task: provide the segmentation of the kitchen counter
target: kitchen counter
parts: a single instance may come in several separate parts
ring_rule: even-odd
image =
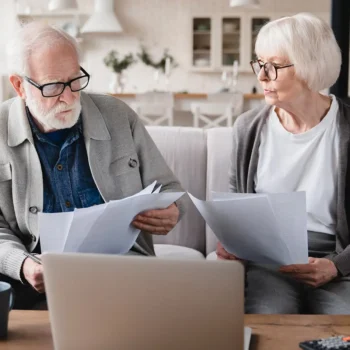
[[[174,93],[174,99],[176,100],[197,99],[206,99],[208,94],[204,93]],[[262,94],[258,94],[246,93],[248,94],[244,94],[244,99],[247,100],[260,100],[264,99],[264,95]],[[126,99],[131,98],[129,99],[135,98],[137,94],[133,93],[120,93],[116,94],[109,94],[117,98],[124,99]]]

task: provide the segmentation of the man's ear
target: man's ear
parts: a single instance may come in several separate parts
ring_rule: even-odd
[[[23,78],[17,75],[11,75],[9,78],[10,81],[18,96],[25,100],[26,96],[26,95],[23,84],[24,84],[23,79]]]

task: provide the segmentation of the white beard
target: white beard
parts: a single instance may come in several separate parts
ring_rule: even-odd
[[[57,102],[50,110],[46,111],[44,107],[40,102],[33,98],[30,92],[30,89],[25,89],[27,97],[26,100],[26,104],[34,118],[38,121],[45,132],[53,130],[58,130],[63,129],[70,128],[76,124],[79,118],[81,110],[81,104],[79,99],[72,105],[68,106],[65,102]],[[68,110],[72,110],[63,116],[56,116],[56,114]]]

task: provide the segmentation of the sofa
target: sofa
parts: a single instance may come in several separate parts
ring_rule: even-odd
[[[184,189],[201,200],[210,199],[211,191],[228,192],[229,178],[228,174],[230,163],[230,157],[232,142],[232,128],[227,127],[206,129],[187,127],[148,126],[147,129],[167,163],[179,180]],[[215,259],[215,252],[217,239],[187,195],[188,202],[186,214],[173,230],[165,236],[153,236],[156,255],[161,258]]]

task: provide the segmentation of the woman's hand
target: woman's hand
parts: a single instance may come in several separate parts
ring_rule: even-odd
[[[278,270],[281,272],[292,277],[301,282],[309,285],[316,288],[321,286],[327,283],[337,277],[338,273],[334,263],[331,260],[323,258],[317,258],[309,257],[309,264],[298,264],[283,266]]]

